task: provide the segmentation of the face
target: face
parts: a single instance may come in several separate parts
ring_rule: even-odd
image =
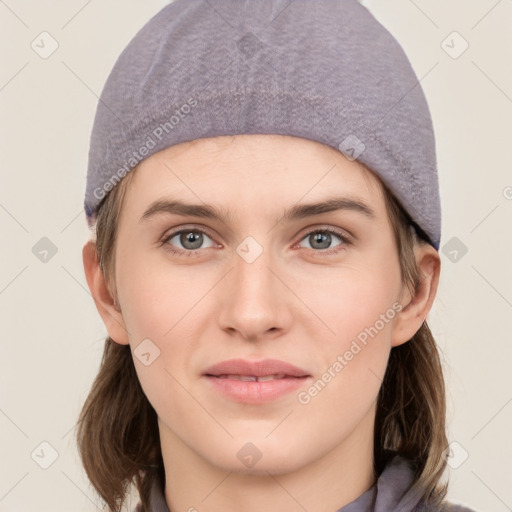
[[[162,448],[229,471],[282,473],[295,470],[330,454],[347,455],[363,445],[373,446],[373,424],[376,400],[393,342],[394,326],[403,292],[397,250],[386,211],[383,190],[377,178],[361,164],[322,144],[294,137],[259,135],[244,135],[200,140],[171,147],[146,159],[138,166],[124,200],[118,226],[115,280],[118,299],[142,388],[158,415]],[[304,206],[323,203],[329,206]]]

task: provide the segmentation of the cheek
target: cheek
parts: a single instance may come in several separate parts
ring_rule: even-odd
[[[331,279],[314,293],[309,292],[308,304],[327,328],[322,336],[318,336],[318,322],[305,322],[305,330],[309,330],[309,340],[315,340],[315,350],[321,357],[320,377],[315,386],[304,394],[304,402],[316,402],[315,408],[330,403],[338,403],[354,411],[368,407],[377,394],[385,372],[391,346],[393,324],[400,306],[397,300],[400,288],[399,268],[388,266],[385,272],[384,265],[374,266],[372,271],[346,267],[336,274],[332,273]]]
[[[192,306],[200,300],[201,295],[197,289],[176,273],[171,275],[158,265],[139,267],[134,266],[124,268],[126,277],[121,287],[124,300],[120,299],[122,305],[124,321],[128,331],[134,363],[140,384],[148,400],[159,415],[172,411],[172,416],[182,417],[190,412],[191,400],[182,386],[187,384],[183,372],[186,366],[184,362],[189,361],[198,344],[200,328],[194,320],[197,313]],[[145,364],[144,358],[138,356],[143,353],[149,353],[149,364]]]
[[[323,312],[322,318],[334,331],[336,335],[329,334],[322,339],[317,336],[315,351],[321,355],[321,367],[315,381],[297,397],[302,409],[301,416],[305,421],[309,422],[326,449],[337,440],[357,431],[358,426],[375,404],[386,369],[391,347],[391,334],[396,311],[393,307],[396,290],[384,287],[383,281],[367,280],[362,277],[349,282],[346,278],[343,289],[330,283],[330,298],[321,300],[317,297],[319,309]],[[304,423],[304,429],[310,428]]]
[[[126,326],[130,336],[130,342],[133,346],[145,338],[149,338],[162,341],[171,337],[175,330],[188,321],[187,313],[205,292],[197,288],[197,280],[192,279],[184,272],[177,271],[171,272],[168,265],[160,258],[155,258],[151,261],[144,263],[148,258],[142,259],[133,254],[133,257],[125,259],[119,267],[119,297]]]
[[[211,286],[210,280],[191,276],[184,268],[171,272],[167,263],[155,260],[148,264],[142,264],[143,259],[135,256],[130,259],[126,258],[119,267],[119,295],[124,321],[128,332],[135,365],[142,386],[149,400],[153,403],[163,391],[170,398],[180,393],[169,393],[171,389],[179,390],[179,386],[172,376],[183,382],[186,368],[183,361],[189,361],[201,342],[201,334],[204,329],[205,316],[202,306],[207,302],[201,301]],[[137,354],[142,351],[142,347],[148,348],[145,353],[150,352],[151,365],[145,366]]]
[[[348,267],[340,268],[338,272],[334,272],[331,268],[322,280],[320,275],[314,280],[308,280],[296,286],[306,286],[298,293],[307,298],[307,305],[327,329],[323,338],[323,342],[328,341],[327,345],[339,350],[344,348],[347,343],[359,336],[364,341],[365,333],[369,329],[373,332],[375,327],[385,335],[390,333],[393,319],[396,315],[395,307],[400,290],[400,279],[398,267],[383,263],[374,266]],[[320,286],[313,281],[323,284]]]

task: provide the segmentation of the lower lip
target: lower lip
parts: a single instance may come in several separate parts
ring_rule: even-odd
[[[260,382],[256,381],[244,381],[226,378],[219,378],[211,376],[205,376],[215,390],[237,402],[252,404],[259,404],[271,402],[288,393],[290,393],[302,387],[310,377],[304,377],[300,378],[294,377],[288,377]]]

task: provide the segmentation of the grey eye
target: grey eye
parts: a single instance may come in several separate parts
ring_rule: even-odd
[[[306,235],[302,240],[306,240],[311,243],[309,248],[314,249],[318,249],[322,250],[331,248],[341,244],[343,241],[341,237],[333,232],[326,230],[316,230]],[[335,245],[331,245],[333,240],[333,235],[341,241]]]
[[[178,245],[178,248],[181,248],[191,251],[197,250],[201,248],[205,240],[205,237],[211,240],[211,238],[203,232],[199,230],[193,229],[184,230],[177,232],[172,235],[167,239],[167,243],[171,244],[171,245],[181,244],[181,247]],[[212,247],[213,243],[208,246],[208,247]]]

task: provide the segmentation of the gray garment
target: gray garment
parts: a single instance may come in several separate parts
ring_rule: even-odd
[[[104,87],[98,105],[91,137],[85,201],[87,220],[92,225],[100,201],[134,167],[153,154],[172,145],[201,138],[240,134],[283,134],[317,141],[340,151],[351,160],[356,159],[374,171],[389,188],[435,248],[440,249],[441,215],[434,131],[427,102],[419,80],[400,44],[368,10],[355,0],[176,0],[157,13],[134,37],[119,57]],[[431,63],[422,63],[423,74]]]
[[[353,501],[336,512],[476,512],[464,506],[444,502],[442,506],[434,508],[426,506],[420,501],[418,496],[410,492],[401,497],[402,493],[412,481],[413,473],[410,463],[399,455],[395,455],[385,468],[375,484]],[[152,505],[151,512],[170,512],[165,500],[164,495],[159,484],[156,480],[151,493]],[[141,512],[140,503],[133,512]]]

